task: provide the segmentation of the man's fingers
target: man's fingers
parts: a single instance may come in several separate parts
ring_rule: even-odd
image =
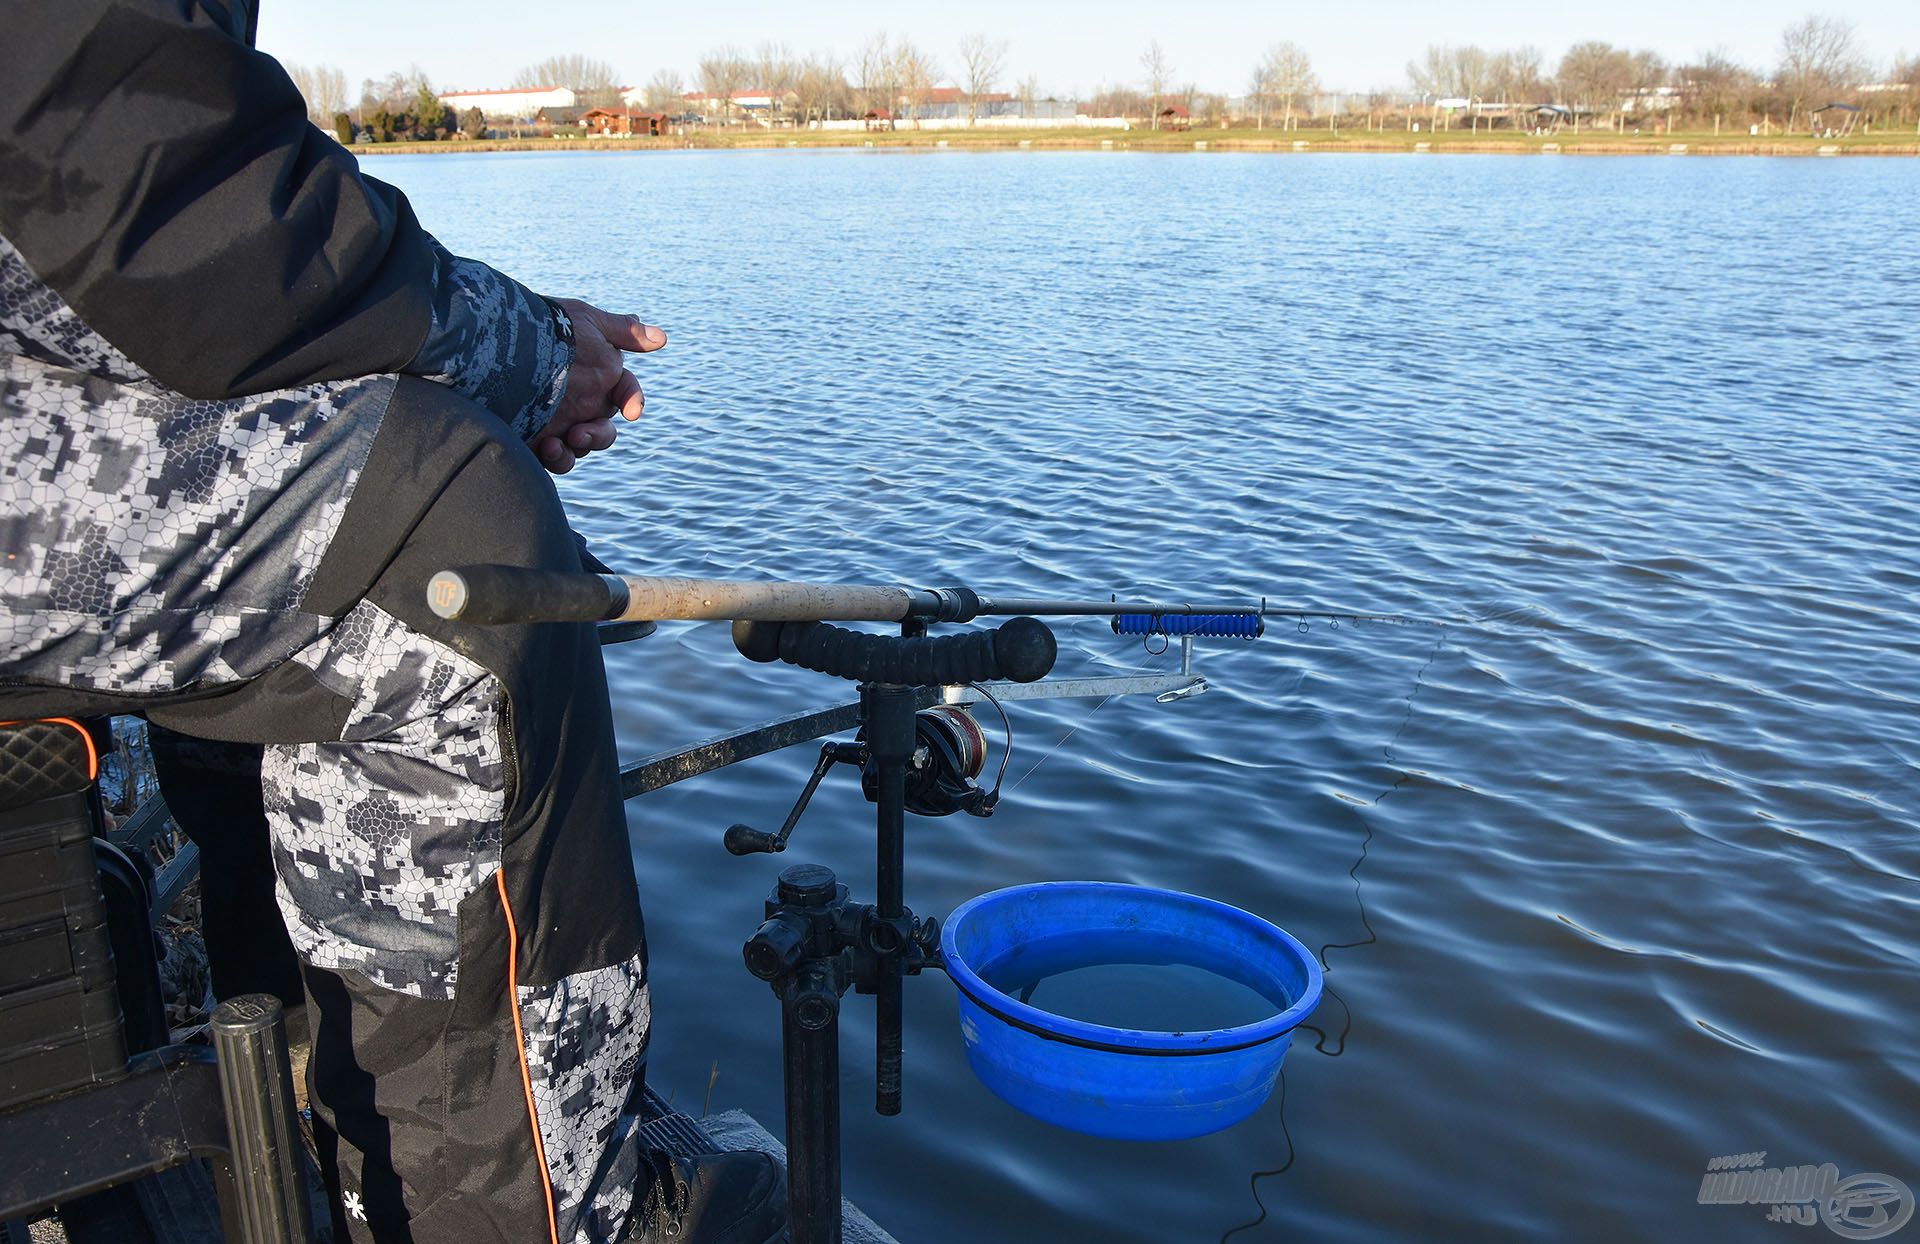
[[[629,421],[640,419],[644,409],[644,395],[636,378],[623,368],[608,395],[609,404]]]
[[[619,435],[610,417],[574,425],[564,436],[565,444],[579,456],[589,453],[609,448]]]
[[[560,475],[569,472],[575,464],[575,456],[557,436],[541,437],[534,447],[541,464],[552,474]]]
[[[651,352],[666,345],[666,334],[658,327],[646,325],[635,317],[596,310],[598,325],[607,341],[623,350],[631,352]]]

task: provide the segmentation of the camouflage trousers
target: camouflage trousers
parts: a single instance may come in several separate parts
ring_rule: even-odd
[[[331,1158],[336,1228],[355,1241],[469,1244],[539,1241],[609,1244],[624,1235],[641,1173],[637,1118],[650,1023],[644,942],[616,773],[604,675],[590,626],[457,627],[425,608],[424,586],[435,569],[470,561],[578,569],[578,554],[547,475],[498,420],[432,383],[401,379],[392,388],[337,526],[305,582],[296,626],[284,615],[260,617],[245,678],[156,692],[137,679],[114,686],[120,653],[101,652],[71,684],[0,661],[0,714],[135,712],[191,737],[265,743],[262,782],[280,910],[303,967],[313,1041],[309,1069],[317,1139]],[[37,617],[37,636],[67,657],[86,646]],[[23,404],[0,411],[11,424],[48,413]],[[70,454],[50,456],[35,478],[57,479]],[[233,610],[218,630],[246,628],[250,610]],[[205,627],[192,634],[201,660],[210,641]]]

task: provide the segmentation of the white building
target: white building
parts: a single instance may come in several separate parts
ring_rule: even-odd
[[[572,89],[563,87],[540,87],[540,88],[450,92],[443,93],[438,96],[448,107],[460,112],[477,107],[488,119],[514,119],[531,117],[543,108],[571,108],[577,105],[576,93]]]

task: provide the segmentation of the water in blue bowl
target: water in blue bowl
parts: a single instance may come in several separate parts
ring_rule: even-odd
[[[1268,1019],[1287,1007],[1289,1001],[1270,998],[1255,987],[1203,966],[1170,960],[1142,961],[1137,940],[1109,936],[1056,938],[1023,947],[987,966],[980,976],[1001,993],[1054,1015],[1108,1027],[1159,1032],[1200,1032],[1239,1027]]]

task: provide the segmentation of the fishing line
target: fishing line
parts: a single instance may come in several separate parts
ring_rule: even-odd
[[[1382,748],[1383,758],[1396,777],[1368,805],[1375,808],[1412,779],[1413,773],[1399,766],[1397,748],[1414,715],[1415,699],[1423,688],[1428,673],[1446,643],[1449,623],[1433,623],[1441,630],[1404,699],[1405,709],[1401,721]],[[1368,857],[1375,830],[1372,821],[1363,813],[1355,812],[1365,830],[1356,859],[1347,871],[1353,882],[1355,900],[1365,937],[1348,943],[1325,942],[1317,953],[1324,975],[1332,970],[1326,959],[1332,949],[1352,949],[1374,944],[1379,940],[1366,907],[1358,872]],[[1259,1212],[1254,1219],[1229,1229],[1220,1236],[1220,1244],[1225,1244],[1233,1235],[1257,1226],[1269,1215],[1259,1191],[1260,1180],[1286,1173],[1293,1165],[1297,1154],[1286,1119],[1286,1074],[1283,1066],[1279,1078],[1280,1091],[1277,1115],[1286,1143],[1286,1159],[1276,1168],[1251,1173],[1248,1186]],[[1330,1049],[1326,1029],[1304,1022],[1298,1026],[1316,1034],[1315,1052],[1331,1058],[1343,1055],[1355,1020],[1352,1008],[1330,984],[1323,984],[1323,994],[1339,1002],[1343,1013],[1343,1021]]]
[[[1256,1227],[1266,1220],[1268,1211],[1259,1193],[1258,1183],[1263,1178],[1283,1174],[1293,1166],[1296,1153],[1284,1115],[1287,1090],[1286,1072],[1283,1066],[1279,1073],[1279,1116],[1283,1134],[1287,1143],[1287,1156],[1281,1164],[1273,1169],[1255,1172],[1250,1175],[1249,1191],[1260,1211],[1254,1219],[1229,1229],[1220,1236],[1220,1244],[1225,1244],[1232,1235]]]
[[[1382,755],[1389,769],[1395,771],[1395,779],[1372,800],[1370,806],[1374,808],[1412,779],[1412,774],[1399,766],[1397,746],[1414,716],[1415,699],[1425,684],[1426,676],[1446,641],[1448,627],[1442,623],[1440,633],[1404,699],[1405,711],[1395,731],[1382,748]],[[1364,813],[1355,812],[1365,829],[1358,855],[1347,872],[1353,882],[1355,899],[1360,921],[1367,934],[1364,938],[1349,942],[1326,942],[1317,954],[1324,973],[1332,972],[1326,956],[1331,949],[1352,949],[1374,944],[1378,941],[1367,910],[1358,872],[1368,857],[1376,829]],[[1326,1030],[1304,1021],[1299,1026],[1317,1034],[1315,1051],[1329,1057],[1343,1055],[1353,1024],[1352,1008],[1331,985],[1323,985],[1323,992],[1340,1003],[1344,1016],[1342,1027],[1330,1050]]]
[[[1030,766],[1009,791],[1009,795],[1018,790],[1021,785],[1063,748],[1068,741],[1082,728],[1086,726],[1099,711],[1119,693],[1115,692],[1104,697],[1050,749]],[[1159,672],[1166,662],[1157,662],[1147,667],[1130,671],[1141,674],[1151,674]],[[1162,647],[1157,654],[1148,649],[1151,655],[1162,655],[1168,650]]]
[[[1030,767],[1017,781],[1009,793],[1017,792],[1020,786],[1051,758],[1114,697],[1111,694],[1102,698],[1086,716],[1072,727],[1056,744]]]

